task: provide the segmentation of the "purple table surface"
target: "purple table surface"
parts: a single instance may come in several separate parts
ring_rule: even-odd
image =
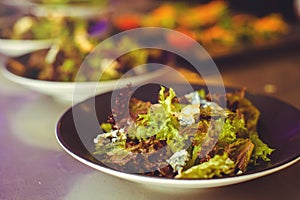
[[[0,196],[0,200],[72,200],[87,199],[91,200],[102,199],[170,199],[174,200],[185,199],[235,199],[252,200],[273,199],[271,200],[282,199],[295,200],[300,199],[300,166],[299,162],[279,172],[251,181],[235,185],[210,189],[164,190],[149,188],[140,185],[115,178],[94,170],[80,163],[67,154],[58,144],[55,138],[55,126],[58,119],[69,106],[56,103],[49,97],[43,96],[13,83],[0,76]],[[283,100],[299,109],[300,109],[300,52],[299,48],[288,52],[257,57],[249,59],[224,62],[220,68],[225,84],[238,87],[245,86],[252,91],[270,95]]]

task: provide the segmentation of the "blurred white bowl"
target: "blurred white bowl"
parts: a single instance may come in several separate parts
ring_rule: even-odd
[[[48,48],[53,44],[54,40],[54,39],[33,40],[20,40],[4,39],[0,39],[0,53],[6,56],[13,57],[21,56],[22,55],[32,52],[36,50],[44,49]]]
[[[113,91],[116,86],[126,86],[127,84],[136,85],[156,80],[168,73],[168,68],[159,68],[153,71],[134,76],[121,79],[97,82],[68,82],[48,81],[33,79],[20,76],[15,74],[8,70],[4,64],[1,68],[2,75],[9,80],[16,83],[42,94],[51,96],[59,102],[66,104],[74,104],[93,96],[97,94],[101,94],[109,91]]]
[[[49,48],[53,42],[54,41],[49,39],[37,40],[16,40],[5,38],[0,38],[0,54],[11,57],[14,57],[26,54],[36,50],[45,48]],[[19,9],[13,6],[4,5],[2,6],[1,4],[0,11],[0,19],[1,29],[6,29],[4,28],[9,27],[17,21],[22,15],[22,14]]]
[[[43,16],[41,17],[49,16],[49,14],[54,13],[59,14],[63,16],[74,17],[88,18],[102,15],[107,14],[109,10],[108,9],[104,9],[100,7],[83,6],[77,5],[36,5],[32,7],[31,6],[30,13],[37,16]]]
[[[77,5],[75,0],[74,2],[76,3],[61,4],[49,3],[42,3],[41,1],[27,0],[3,0],[3,4],[16,7],[26,14],[31,14],[36,16],[43,17],[48,16],[54,13],[56,14],[54,15],[59,15],[69,17],[79,17],[88,18],[105,14],[109,13],[111,11],[111,7],[109,5],[108,1],[106,2],[102,1],[99,1],[99,4],[90,4],[89,2],[78,4]]]

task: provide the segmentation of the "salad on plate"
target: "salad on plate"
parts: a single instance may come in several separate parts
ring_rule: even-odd
[[[130,95],[129,88],[125,89],[116,100],[112,113],[108,118],[107,122],[100,124],[103,132],[94,138],[95,149],[94,156],[105,165],[119,171],[150,176],[180,179],[203,179],[235,176],[246,173],[249,168],[254,167],[262,162],[270,162],[270,156],[274,150],[261,140],[257,131],[257,123],[261,112],[246,98],[244,89],[217,96],[218,101],[212,101],[212,97],[203,90],[199,90],[177,98],[175,91],[171,88],[167,89],[162,85],[158,95],[158,103],[153,103],[135,98],[130,98],[129,105],[129,117],[124,111],[126,95]],[[219,106],[222,100],[226,99],[226,109]]]

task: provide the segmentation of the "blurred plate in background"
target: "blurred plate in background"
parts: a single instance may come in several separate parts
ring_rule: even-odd
[[[7,5],[16,7],[26,14],[31,14],[37,16],[43,16],[43,17],[51,15],[59,15],[67,17],[79,17],[88,18],[88,17],[101,15],[109,12],[108,3],[109,1],[105,0],[97,1],[88,0],[84,1],[57,1],[27,0],[5,0],[1,3]]]
[[[124,86],[128,84],[136,85],[156,80],[167,75],[168,73],[168,68],[158,68],[153,71],[149,73],[144,73],[130,77],[126,77],[120,80],[119,79],[113,80],[104,81],[96,82],[67,82],[51,81],[39,80],[20,76],[12,72],[5,66],[1,66],[1,71],[4,77],[11,81],[27,88],[45,95],[48,95],[54,97],[54,99],[61,103],[68,104],[76,103],[94,95],[103,93],[114,90],[116,86],[120,85]],[[92,89],[93,93],[90,92]]]
[[[22,55],[38,50],[48,48],[52,45],[54,40],[53,39],[35,40],[18,40],[4,39],[0,39],[0,53],[6,56],[13,57],[21,56]]]

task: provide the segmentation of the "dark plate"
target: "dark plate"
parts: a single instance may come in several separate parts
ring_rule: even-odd
[[[242,182],[263,176],[280,170],[298,161],[300,157],[300,111],[293,107],[279,100],[263,95],[247,93],[247,96],[260,111],[261,114],[258,125],[258,131],[262,140],[271,147],[276,149],[271,156],[272,162],[268,165],[260,165],[250,170],[245,174],[234,177],[215,179],[203,180],[179,180],[160,178],[147,177],[139,175],[123,173],[106,167],[92,155],[94,148],[93,140],[99,132],[99,124],[106,121],[111,111],[111,97],[112,93],[106,93],[87,100],[74,106],[64,113],[57,123],[56,135],[59,143],[69,154],[83,163],[103,172],[129,180],[142,183],[159,184],[164,184],[168,186],[181,187],[190,187],[194,188],[198,187],[211,187],[227,185]],[[149,84],[138,89],[133,95],[138,98],[155,102],[157,98],[157,94],[160,88],[160,85]],[[204,88],[201,85],[193,85],[194,89]],[[176,93],[180,92],[181,85],[177,85]],[[226,88],[226,92],[237,90],[233,88]],[[93,114],[93,110],[96,110],[96,115]],[[76,116],[81,116],[79,121]],[[73,120],[75,115],[76,123]]]

